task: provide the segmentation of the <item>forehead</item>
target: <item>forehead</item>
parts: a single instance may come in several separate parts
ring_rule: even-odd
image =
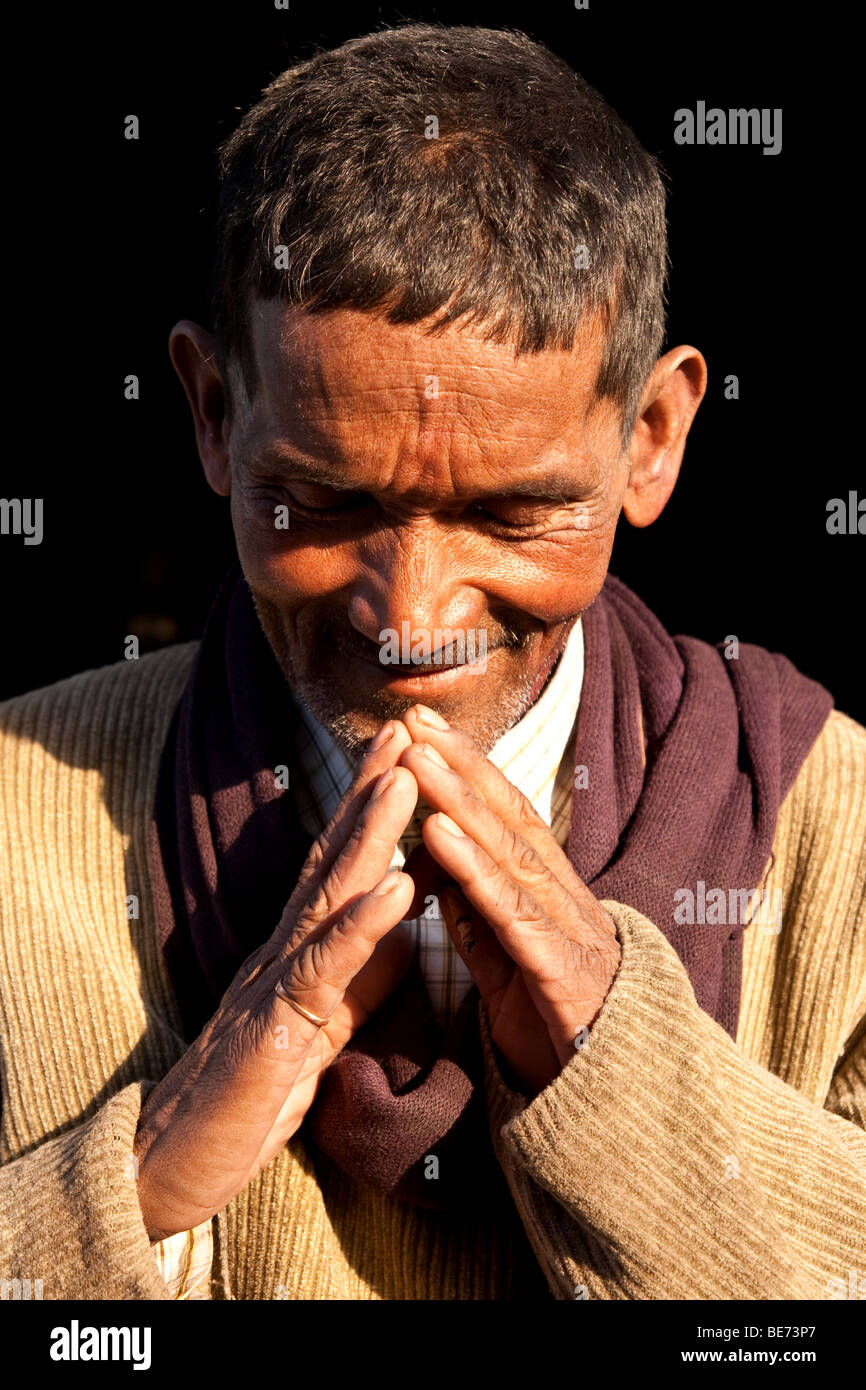
[[[387,468],[393,478],[399,473],[432,479],[444,468],[454,483],[456,472],[498,471],[559,463],[593,451],[608,402],[599,402],[594,392],[605,344],[599,322],[589,323],[571,351],[556,350],[516,357],[512,346],[485,342],[480,333],[454,324],[434,336],[424,332],[426,324],[392,325],[378,315],[346,309],[315,316],[275,301],[256,301],[252,306],[251,333],[260,382],[253,408],[254,434],[259,443],[280,443],[339,466]]]

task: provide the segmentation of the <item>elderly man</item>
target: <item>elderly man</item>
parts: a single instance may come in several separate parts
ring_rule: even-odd
[[[607,573],[617,520],[648,526],[669,500],[707,377],[703,356],[690,345],[661,352],[666,254],[663,189],[656,164],[613,111],[566,65],[518,33],[412,26],[350,42],[280,75],[223,147],[212,331],[181,321],[170,338],[208,483],[230,501],[239,561],[218,594],[202,639],[7,701],[3,711],[1,1277],[42,1280],[44,1298],[423,1299],[821,1299],[847,1296],[864,1269],[866,734],[784,658],[755,647],[671,638],[637,597]]]

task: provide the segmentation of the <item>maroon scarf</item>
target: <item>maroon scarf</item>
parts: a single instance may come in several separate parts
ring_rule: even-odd
[[[671,638],[635,595],[611,575],[584,617],[585,671],[578,714],[575,765],[588,768],[588,786],[573,791],[568,858],[597,897],[632,905],[654,922],[686,967],[699,1005],[734,1036],[738,1019],[743,926],[675,923],[675,890],[758,888],[769,857],[779,808],[833,706],[830,695],[781,656],[742,644],[737,659],[693,638]],[[160,765],[150,850],[158,930],[189,1042],[209,1018],[242,962],[272,933],[312,844],[295,813],[290,786],[300,771],[293,746],[295,711],[286,682],[260,627],[246,583],[235,565],[218,593],[191,675],[171,723]],[[349,1175],[421,1204],[460,1209],[502,1197],[487,1130],[474,986],[445,1035],[437,1025],[418,965],[414,963],[392,996],[327,1069],[303,1129],[308,1139]],[[290,769],[289,790],[277,788],[274,769],[283,763]],[[439,1159],[439,1180],[429,1180],[429,1154]]]

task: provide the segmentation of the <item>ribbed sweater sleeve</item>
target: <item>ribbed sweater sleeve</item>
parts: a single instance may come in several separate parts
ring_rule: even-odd
[[[42,1280],[43,1299],[172,1299],[158,1269],[136,1194],[133,1143],[142,1103],[154,1082],[135,1082],[119,1090],[88,1120],[0,1168],[0,1278]]]
[[[608,902],[622,947],[621,968],[585,1044],[552,1083],[531,1101],[511,1091],[501,1074],[483,1008],[480,1012],[492,1137],[525,1228],[552,1290],[560,1298],[641,1299],[825,1299],[843,1296],[851,1272],[866,1268],[866,1136],[854,1121],[866,1111],[863,1037],[847,1054],[831,1088],[841,1113],[830,1113],[745,1056],[728,1034],[698,1007],[686,972],[672,948],[655,925],[630,907]]]

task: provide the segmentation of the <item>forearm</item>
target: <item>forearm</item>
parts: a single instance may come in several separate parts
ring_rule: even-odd
[[[171,1299],[171,1295],[160,1275],[138,1203],[133,1155],[133,1142],[143,1097],[154,1083],[137,1081],[118,1092],[90,1119],[0,1168],[0,1279],[41,1279],[44,1299]]]
[[[646,1299],[828,1299],[853,1270],[866,1268],[866,1136],[853,1122],[823,1110],[746,1057],[725,1032],[697,1007],[685,970],[659,931],[635,911],[608,902],[624,950],[619,973],[587,1041],[552,1084],[529,1102],[506,1088],[482,1021],[494,1144],[538,1258],[557,1295]]]

